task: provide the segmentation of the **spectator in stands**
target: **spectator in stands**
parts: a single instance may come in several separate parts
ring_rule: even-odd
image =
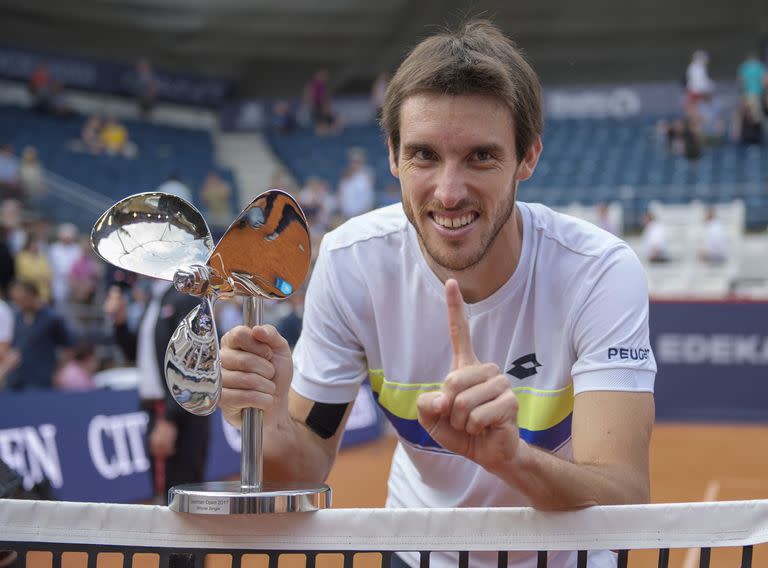
[[[15,257],[15,270],[16,278],[34,285],[35,289],[35,295],[45,306],[51,302],[52,269],[47,256],[42,250],[39,239],[35,238],[33,234],[30,234],[23,248]]]
[[[752,115],[761,121],[763,117],[763,104],[768,76],[765,65],[761,62],[756,53],[750,53],[747,57],[740,65],[738,69],[738,73],[741,89],[741,94],[745,105],[750,107]]]
[[[57,390],[72,391],[87,391],[95,389],[94,375],[100,368],[100,359],[95,344],[88,340],[79,340],[72,349],[72,356],[54,375],[54,385]]]
[[[17,159],[13,145],[9,144],[4,144],[0,149],[0,198],[4,199],[20,197],[21,193],[19,160]]]
[[[7,376],[7,388],[16,391],[35,389],[50,389],[53,385],[53,378],[60,361],[68,360],[70,355],[69,350],[73,342],[72,335],[66,323],[51,307],[47,306],[41,297],[35,284],[29,281],[17,280],[11,285],[11,298],[15,308],[14,333],[13,346],[20,354],[20,364]]]
[[[133,89],[138,107],[139,117],[146,120],[150,118],[157,100],[158,92],[158,81],[156,77],[150,61],[146,58],[141,58],[136,62],[133,83]]]
[[[15,256],[23,247],[27,240],[27,232],[22,222],[22,206],[20,201],[16,199],[5,199],[0,206],[0,223],[6,232],[6,242],[12,256]]]
[[[709,207],[706,212],[699,255],[700,260],[708,264],[715,265],[722,264],[726,259],[726,250],[727,242],[725,230],[713,207]]]
[[[323,121],[325,110],[330,104],[330,95],[328,83],[328,72],[324,68],[316,71],[305,87],[304,98],[305,103],[309,109],[312,122],[316,127]]]
[[[613,235],[620,236],[621,232],[619,228],[615,224],[611,218],[608,204],[604,202],[601,202],[596,205],[597,226]]]
[[[33,205],[37,204],[47,191],[42,163],[39,160],[36,148],[32,146],[27,146],[23,149],[19,174],[20,184],[23,196],[26,202]]]
[[[374,177],[370,167],[366,163],[365,151],[360,148],[353,148],[349,153],[349,162],[340,180],[338,194],[340,214],[346,219],[365,213],[373,208],[375,199]]]
[[[53,78],[50,73],[48,65],[46,61],[41,61],[36,66],[29,78],[27,85],[32,101],[32,107],[36,109],[43,109],[48,105],[52,92],[54,83]]]
[[[6,296],[3,292],[0,296],[0,391],[4,388],[5,378],[8,372],[18,364],[19,355],[12,347],[15,315],[13,309],[5,300]]]
[[[61,82],[56,80],[50,72],[48,65],[46,61],[41,61],[35,68],[33,72],[30,76],[27,84],[29,93],[32,101],[32,108],[40,112],[60,116],[67,116],[72,114],[73,110],[66,96],[64,86]]]
[[[80,254],[76,261],[74,262],[68,275],[71,293],[70,297],[73,302],[80,304],[90,304],[94,298],[100,281],[103,275],[103,265],[95,258],[88,235],[81,237],[80,244]]]
[[[380,72],[377,76],[372,85],[371,90],[371,104],[373,109],[374,109],[376,120],[380,120],[382,108],[383,108],[390,76],[388,72]]]
[[[119,155],[128,158],[134,158],[137,153],[137,147],[129,138],[128,129],[116,117],[111,116],[106,119],[101,128],[99,134],[100,140],[104,153],[111,155]]]
[[[178,171],[172,171],[161,185],[157,187],[156,191],[169,194],[174,195],[183,199],[190,203],[193,203],[192,193],[188,187],[182,181]]]
[[[644,259],[649,262],[656,263],[668,262],[670,259],[668,249],[668,242],[666,229],[662,223],[649,211],[644,215],[643,222],[644,227],[642,234],[642,250]]]
[[[163,362],[167,344],[179,323],[199,303],[196,298],[176,291],[170,282],[155,280],[151,283],[151,296],[135,334],[127,326],[127,302],[122,290],[116,286],[111,288],[104,305],[105,314],[114,326],[114,335],[116,342],[128,359],[136,361],[140,378],[138,388],[142,409],[148,413],[150,418],[147,430],[147,453],[152,458],[151,467],[153,484],[157,500],[164,503],[171,485],[204,481],[210,426],[210,418],[190,414],[176,403],[166,386],[163,374]]]
[[[690,160],[696,160],[701,157],[703,141],[701,131],[701,121],[700,116],[693,106],[687,112],[686,118],[681,119],[677,119],[670,124],[668,130],[668,137],[669,147],[672,153],[676,155],[681,155]]]
[[[52,276],[51,294],[54,305],[60,314],[66,314],[71,298],[70,275],[74,265],[82,255],[81,245],[78,241],[78,231],[75,225],[68,223],[63,223],[58,226],[56,239],[48,248],[48,258]]]
[[[714,95],[715,85],[709,75],[708,69],[709,57],[706,51],[702,50],[698,50],[693,53],[691,61],[688,66],[686,72],[686,89],[687,93],[686,106],[686,111],[697,108],[698,104],[703,98],[707,98]]]
[[[101,136],[101,132],[104,121],[100,115],[95,114],[88,117],[84,123],[80,133],[80,138],[69,142],[69,148],[75,151],[88,153],[96,155],[101,154],[104,150],[104,145]]]
[[[739,143],[743,145],[761,145],[763,140],[763,123],[761,118],[755,112],[754,106],[745,100],[741,101],[734,116],[733,129],[733,138]]]
[[[298,195],[298,200],[306,216],[313,235],[320,235],[329,230],[336,208],[336,201],[335,196],[331,193],[329,185],[324,179],[316,176],[310,176],[301,190]]]
[[[272,130],[277,133],[283,135],[288,135],[293,133],[298,126],[298,122],[292,105],[287,100],[277,100],[272,107],[271,124]]]
[[[216,170],[211,170],[208,174],[200,190],[200,198],[207,211],[207,221],[213,228],[222,229],[227,229],[234,219],[234,213],[232,209],[232,189],[229,183],[221,177]]]
[[[0,225],[0,298],[7,298],[8,288],[15,277],[15,263],[14,256],[7,241],[8,239],[8,231],[5,226]]]

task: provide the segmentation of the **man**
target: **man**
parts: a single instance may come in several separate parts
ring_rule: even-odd
[[[151,295],[142,316],[136,334],[128,326],[127,301],[120,287],[114,285],[109,291],[104,308],[106,314],[114,324],[115,340],[129,359],[135,360],[139,377],[138,389],[142,407],[149,415],[146,444],[148,454],[151,458],[151,471],[156,500],[165,504],[169,487],[183,484],[204,481],[205,469],[210,432],[209,418],[190,414],[178,405],[166,387],[163,372],[164,357],[168,342],[179,323],[200,302],[196,298],[176,291],[170,282],[158,280],[152,283]]]
[[[53,309],[45,304],[36,285],[30,281],[16,280],[10,286],[10,297],[15,308],[14,330],[12,348],[18,353],[18,364],[7,376],[6,387],[12,391],[20,391],[52,388],[54,375],[61,362],[68,360],[71,356],[71,348],[73,344],[73,336],[64,319]]]
[[[517,185],[532,175],[541,150],[541,99],[538,78],[511,42],[487,21],[474,21],[453,32],[427,38],[408,56],[390,82],[382,122],[388,138],[390,168],[401,184],[403,202],[351,220],[324,238],[307,293],[302,333],[292,357],[286,342],[272,327],[234,328],[223,339],[224,415],[236,425],[242,408],[250,406],[265,410],[265,479],[319,481],[329,474],[358,385],[369,377],[378,403],[400,436],[389,478],[388,507],[528,506],[561,510],[600,504],[648,502],[649,496],[648,450],[654,411],[652,391],[656,367],[648,345],[646,277],[637,258],[625,243],[592,225],[556,213],[540,205],[516,203]],[[548,566],[575,566],[572,552],[551,553]],[[430,566],[457,566],[455,554],[433,552]],[[590,554],[591,567],[616,565],[612,552]],[[536,566],[536,553],[510,554],[514,566]],[[470,566],[497,566],[495,555],[471,554]],[[405,566],[419,566],[416,553],[400,553]]]

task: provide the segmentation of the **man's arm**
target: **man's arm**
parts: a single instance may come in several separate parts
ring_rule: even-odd
[[[592,505],[647,502],[649,497],[648,450],[654,415],[653,395],[649,393],[633,392],[586,391],[575,397],[572,426],[573,463],[529,445],[520,438],[517,423],[518,401],[509,386],[508,379],[496,364],[481,364],[474,353],[458,284],[450,279],[446,284],[450,336],[453,353],[452,368],[440,391],[422,394],[417,401],[419,420],[432,437],[445,448],[470,459],[524,493],[535,507],[545,509],[569,509]]]
[[[521,490],[536,508],[561,510],[603,504],[647,503],[650,497],[648,453],[654,416],[654,402],[652,393],[594,391],[576,395],[573,416],[573,464],[521,441],[513,459],[486,465],[487,469]]]
[[[323,482],[327,476],[337,453],[346,421],[350,413],[352,404],[327,404],[315,402],[300,395],[290,388],[293,371],[291,352],[287,342],[273,326],[260,326],[252,328],[237,326],[222,338],[222,369],[223,387],[220,405],[225,417],[232,424],[240,428],[242,408],[256,408],[264,410],[264,480]]]

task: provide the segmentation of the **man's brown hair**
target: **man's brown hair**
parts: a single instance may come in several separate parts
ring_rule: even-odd
[[[423,93],[454,95],[482,94],[495,97],[509,108],[514,126],[517,158],[521,161],[542,130],[543,121],[540,83],[536,74],[514,42],[488,20],[476,19],[464,23],[455,31],[446,31],[429,37],[417,45],[402,63],[389,84],[382,112],[381,124],[387,136],[392,142],[396,157],[399,150],[400,138],[400,112],[403,102],[412,95]]]

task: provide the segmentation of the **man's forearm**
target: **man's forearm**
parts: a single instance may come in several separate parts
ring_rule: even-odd
[[[324,445],[320,443],[320,437],[302,424],[292,418],[288,418],[277,425],[264,431],[264,478],[268,481],[291,481],[317,483],[321,483],[325,481],[333,464],[335,453],[330,454]]]
[[[507,462],[490,471],[518,489],[528,497],[533,507],[548,510],[566,510],[596,505],[648,503],[650,495],[647,471],[640,472],[625,465],[572,463],[521,441],[518,453],[512,462]]]

